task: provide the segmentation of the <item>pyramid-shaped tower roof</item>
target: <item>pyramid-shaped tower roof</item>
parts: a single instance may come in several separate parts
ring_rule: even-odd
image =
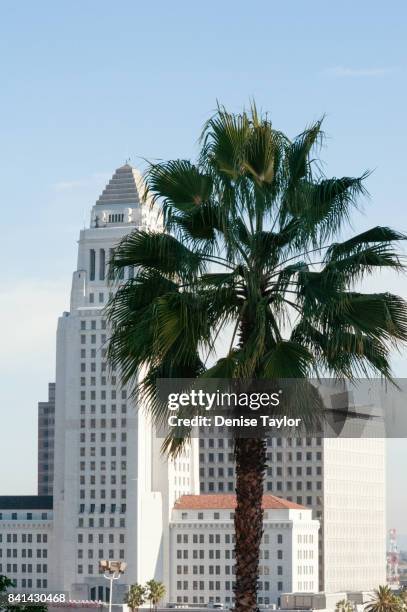
[[[140,205],[142,195],[142,178],[139,172],[132,166],[127,163],[116,170],[97,201],[95,205],[110,205],[114,204],[127,205]]]

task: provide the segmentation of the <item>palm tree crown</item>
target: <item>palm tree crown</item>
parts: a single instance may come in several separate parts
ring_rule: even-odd
[[[165,585],[162,582],[151,579],[146,583],[147,591],[147,598],[154,607],[155,610],[159,602],[165,597],[166,591]]]
[[[403,604],[402,600],[398,597],[394,593],[389,586],[385,585],[386,586],[380,586],[375,590],[373,595],[371,599],[365,608],[365,612],[399,612],[403,609]]]
[[[140,584],[136,583],[131,585],[128,591],[125,595],[124,599],[124,603],[126,603],[130,609],[134,612],[142,606],[145,601],[147,592],[145,587]]]

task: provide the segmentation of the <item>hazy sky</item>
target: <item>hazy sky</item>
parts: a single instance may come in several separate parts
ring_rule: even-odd
[[[2,324],[0,365],[2,374],[0,446],[3,456],[0,490],[2,494],[36,492],[36,402],[46,398],[47,384],[54,376],[55,330],[58,316],[68,305],[71,274],[76,264],[76,240],[92,206],[111,173],[129,157],[138,166],[143,158],[191,157],[196,151],[196,141],[201,127],[219,101],[237,112],[254,97],[260,108],[269,111],[275,126],[293,136],[325,113],[326,149],[322,152],[328,175],[356,175],[368,168],[376,170],[367,182],[371,198],[355,221],[356,231],[375,224],[388,224],[407,231],[406,190],[406,39],[407,5],[404,1],[344,0],[338,4],[324,1],[224,0],[156,2],[87,0],[62,2],[36,0],[0,1],[0,49],[1,83],[0,108],[1,260],[3,264],[0,303]],[[406,534],[407,495],[403,475],[407,456],[405,441],[389,443],[389,523]],[[385,278],[371,286],[375,289],[389,289],[407,297],[407,278]],[[407,374],[405,354],[394,362],[398,375]]]

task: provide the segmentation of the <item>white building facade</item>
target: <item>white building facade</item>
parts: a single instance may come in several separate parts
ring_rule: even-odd
[[[368,591],[386,582],[385,461],[385,440],[379,437],[347,438],[334,438],[308,437],[293,438],[276,437],[267,439],[267,468],[265,480],[265,494],[273,494],[313,509],[313,517],[321,522],[319,563],[320,569],[319,590],[329,593],[344,591]],[[233,491],[235,484],[232,440],[219,438],[209,429],[200,441],[200,493],[221,493]]]
[[[99,559],[115,559],[127,562],[127,571],[116,592],[119,602],[130,584],[155,578],[166,581],[168,572],[168,539],[165,535],[169,511],[178,495],[198,491],[198,468],[193,451],[170,465],[160,457],[160,441],[156,440],[151,424],[143,409],[139,410],[127,389],[120,385],[120,372],[110,371],[106,359],[107,326],[103,310],[115,286],[109,280],[108,264],[112,251],[122,238],[136,228],[160,229],[159,217],[149,204],[141,202],[142,189],[141,178],[133,167],[126,165],[117,170],[91,212],[91,227],[80,232],[77,269],[73,275],[70,311],[63,314],[58,323],[56,369],[54,479],[53,493],[54,499],[53,574],[50,579],[51,587],[68,592],[73,599],[95,598],[107,582],[98,572]],[[132,277],[134,270],[127,269],[122,282]]]
[[[217,495],[187,495],[180,498],[174,506],[170,528],[171,571],[170,578],[170,601],[179,604],[205,604],[213,602],[230,606],[234,603],[233,594],[235,568],[234,561],[234,514],[236,499],[233,494]],[[258,604],[279,604],[283,592],[294,592],[312,593],[318,590],[318,536],[319,522],[312,518],[312,511],[294,503],[266,494],[263,499],[264,515],[264,530],[260,556]]]
[[[0,496],[0,575],[5,575],[14,579],[16,590],[23,591],[49,592],[50,582],[49,578],[52,561],[50,557],[50,549],[53,532],[53,508],[51,496]]]

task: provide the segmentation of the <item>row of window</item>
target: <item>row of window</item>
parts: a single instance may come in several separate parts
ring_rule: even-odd
[[[205,513],[201,512],[190,514],[187,512],[182,512],[181,514],[181,518],[182,520],[193,519],[204,520],[204,514]],[[211,517],[215,520],[220,520],[220,513],[218,512],[214,512]],[[230,513],[229,518],[233,520],[234,518],[234,512]],[[205,515],[205,521],[209,518],[208,514]]]
[[[206,570],[204,565],[192,565],[192,575],[199,575],[203,576]],[[259,565],[259,575],[265,575],[270,576],[272,572],[272,568],[268,565]],[[176,566],[180,569],[179,574],[186,574],[191,573],[189,569],[185,569],[191,566]],[[229,575],[231,574],[235,574],[235,566],[225,566],[225,573]],[[283,575],[283,566],[277,564],[276,568],[276,572],[277,576]]]
[[[81,359],[86,359],[90,358],[92,359],[96,359],[97,355],[97,349],[95,348],[90,348],[87,352],[87,348],[81,348],[80,351],[80,355]],[[103,358],[106,358],[107,353],[106,349],[102,349],[101,354]]]
[[[322,452],[318,451],[314,452],[308,451],[304,453],[300,451],[293,453],[290,452],[285,454],[281,452],[274,453],[270,452],[266,452],[266,458],[268,462],[273,463],[274,461],[279,463],[296,461],[300,462],[307,461],[322,461]],[[226,461],[230,462],[234,462],[234,453],[225,453],[221,452],[215,453],[211,452],[205,453],[200,452],[200,460],[201,464],[218,462],[221,463]]]
[[[100,404],[98,407],[100,410],[100,414],[106,415],[108,409],[111,414],[115,414],[118,412],[118,408],[116,404],[112,404],[108,405],[104,404]],[[89,411],[91,415],[96,414],[96,410],[97,408],[96,404],[90,404]],[[127,413],[127,404],[121,404],[120,411],[122,415]],[[80,411],[81,415],[86,414],[86,405],[81,403],[80,407]]]
[[[322,438],[318,437],[316,438],[308,437],[292,438],[288,437],[286,438],[276,437],[278,438],[267,437],[267,447],[291,447],[295,446],[299,447],[303,446],[307,447],[315,445],[320,447],[322,444]]]
[[[226,447],[230,448],[234,448],[234,440],[230,438],[229,439],[219,438],[200,438],[199,443],[200,448],[226,448]]]
[[[315,590],[315,585],[314,581],[306,581],[304,582],[299,582],[298,585],[298,589],[300,592],[303,591],[311,591],[311,592]]]
[[[109,378],[102,374],[97,381],[96,376],[91,376],[87,379],[85,376],[81,376],[80,381],[80,386],[98,386],[96,385],[105,386],[109,385],[114,386],[118,385],[114,376]]]
[[[200,467],[200,476],[205,478],[205,473],[209,477],[213,478],[216,477],[223,477],[226,475],[229,477],[234,477],[235,471],[234,467],[227,467],[229,468],[219,467],[220,468],[209,467],[205,469],[205,467]]]
[[[266,442],[268,447],[285,447],[289,448],[295,446],[299,447],[322,446],[322,438],[300,438],[296,439],[290,438],[275,438],[267,437]],[[233,448],[234,442],[232,438],[220,438],[215,436],[213,437],[205,437],[200,439],[200,448]]]
[[[87,363],[86,361],[82,361],[80,365],[80,369],[82,373],[86,372],[89,366],[91,372],[95,372],[97,371],[97,367],[99,364],[99,362],[93,361],[88,364]],[[101,363],[100,361],[100,368],[101,372],[106,372],[107,370],[107,365],[106,361],[102,361]],[[117,381],[116,376],[113,375],[110,379],[111,383],[113,380],[115,385]]]
[[[1,512],[0,513],[0,520],[33,520],[38,520],[38,516],[34,519],[34,516],[32,512],[23,513],[19,512],[20,513],[14,512],[8,514]],[[43,512],[39,515],[41,520],[46,520],[49,518],[47,512]]]
[[[200,486],[201,493],[218,491],[219,492],[223,492],[226,490],[230,492],[235,492],[235,483],[232,481],[225,483],[221,481],[217,483],[204,481],[201,481]]]
[[[30,564],[22,563],[20,569],[18,564],[13,563],[13,564],[8,563],[4,565],[7,572],[11,572],[11,571],[15,574],[20,573],[18,572],[25,573],[33,573],[34,567],[37,574],[43,573],[43,574],[48,572],[48,568],[47,564],[34,564],[28,563]],[[3,565],[0,562],[0,575],[2,572]]]
[[[118,521],[114,518],[109,518],[109,521],[105,521],[103,517],[100,517],[96,523],[93,517],[87,519],[85,523],[85,518],[79,517],[78,520],[78,528],[95,528],[97,527],[102,528],[106,527],[113,528],[126,528],[126,523],[125,518],[120,518]]]
[[[80,437],[80,442],[83,443],[89,442],[92,443],[97,443],[97,437],[95,432],[92,432],[89,434],[87,436],[85,432],[81,432]],[[102,443],[107,442],[107,436],[106,432],[100,432],[99,438]],[[117,442],[117,432],[110,432],[110,442]],[[127,442],[127,432],[120,432],[120,442]]]
[[[314,550],[310,550],[304,549],[306,550],[299,549],[297,552],[297,559],[300,560],[305,559],[303,560],[313,559],[314,557]]]
[[[80,322],[80,327],[81,331],[85,331],[88,329],[92,330],[96,330],[97,326],[98,320],[94,319],[90,320],[82,319]],[[106,319],[99,319],[100,323],[100,328],[105,331],[107,327],[107,323]],[[88,327],[88,323],[90,324]]]
[[[105,293],[103,292],[98,292],[98,302],[99,304],[103,304],[105,300]],[[91,292],[89,294],[89,302],[90,304],[94,304],[95,302],[95,293]]]
[[[110,427],[114,428],[119,425],[124,429],[127,425],[126,418],[119,419],[113,418],[108,421],[104,418],[98,419],[98,424],[95,418],[92,418],[87,421],[83,418],[84,419],[80,419],[80,429],[84,429],[88,427],[94,429],[97,427],[103,428]]]
[[[108,450],[110,455],[111,456],[117,456],[119,453],[121,457],[127,455],[127,446],[115,447],[117,446],[105,447],[106,446],[98,447],[92,446],[90,447],[80,447],[80,457],[84,457],[86,456],[95,457],[98,455],[103,457],[107,456]],[[118,452],[120,449],[120,453]]]
[[[127,479],[126,474],[121,474],[119,479],[116,474],[111,474],[108,479],[105,474],[99,474],[98,480],[99,484],[104,485],[106,484],[107,480],[109,480],[112,485],[117,484],[119,480],[122,485],[126,485]],[[96,475],[92,474],[87,477],[84,475],[80,475],[80,485],[84,485],[87,483],[91,485],[96,485],[96,479],[97,481]]]
[[[92,400],[96,400],[97,399],[96,394],[96,390],[91,390],[88,394],[88,399]],[[80,393],[80,400],[82,401],[86,401],[87,397],[87,393],[85,390],[81,390]],[[114,389],[112,389],[110,395],[111,400],[116,400],[118,397],[117,391]],[[100,399],[102,400],[106,400],[107,396],[106,394],[106,390],[101,390],[100,393]],[[121,394],[122,399],[126,399],[127,396],[125,391],[123,390],[122,389]]]
[[[98,341],[97,334],[91,334],[89,335],[85,334],[81,334],[80,339],[81,345],[87,344],[87,342],[90,338],[90,343],[93,344],[97,344]],[[102,333],[104,334],[100,334],[99,342],[102,344],[106,343],[107,338],[106,334]]]
[[[20,549],[12,548],[6,548],[5,551],[5,557],[10,558],[16,558],[20,556],[23,558],[31,558],[36,556],[36,558],[47,558],[48,550],[39,548],[35,550],[35,556],[34,554],[34,548],[25,549],[27,548]],[[0,556],[1,558],[4,550],[0,548]]]
[[[214,463],[215,462],[220,462],[220,463],[225,461],[234,462],[234,454],[232,453],[222,453],[224,452],[214,453],[211,452],[206,454],[202,453],[201,452],[199,456],[200,460],[201,465],[202,464],[206,462]]]
[[[297,567],[297,571],[299,575],[303,575],[301,574],[308,575],[313,575],[314,573],[314,565],[306,566],[301,565]]]
[[[288,466],[284,469],[281,465],[276,467],[268,467],[266,473],[266,477],[273,477],[273,475],[282,477],[284,472],[288,476],[293,476],[294,472],[298,476],[305,474],[308,476],[317,475],[322,475],[322,466],[305,466],[305,469],[301,466],[296,466],[294,469],[292,466]],[[235,473],[234,467],[230,466],[226,468],[224,467],[213,468],[215,467],[200,467],[200,477],[215,478],[221,478],[226,476],[230,477],[234,477]]]
[[[30,588],[28,589],[34,588],[45,589],[48,587],[48,583],[47,579],[43,579],[37,578],[35,581],[31,578],[24,578],[20,580],[13,579],[14,585],[16,589],[20,588],[24,589],[25,588]],[[16,571],[12,568],[16,567],[13,565],[7,565],[7,574]],[[0,563],[0,572],[2,571]]]
[[[97,539],[99,544],[103,544],[106,541],[111,544],[115,542],[115,534],[117,537],[117,534],[111,533],[107,534],[99,533]],[[82,544],[86,538],[85,537],[86,534],[78,533],[77,538],[78,544]],[[94,543],[95,539],[95,534],[91,533],[87,533],[87,539],[88,543]],[[119,543],[125,543],[125,534],[120,532],[119,537]],[[106,540],[104,539],[106,534]]]
[[[119,550],[118,556],[113,549],[108,550],[106,555],[102,548],[97,551],[92,550],[94,549],[88,549],[87,554],[87,559],[99,559],[108,558],[113,559],[118,557],[120,558],[124,558],[125,554],[124,550],[122,549]],[[85,555],[83,554],[86,552],[82,549],[78,549],[77,553],[78,559],[83,559]]]
[[[298,544],[310,544],[314,543],[314,535],[312,534],[298,534],[297,539]]]
[[[8,533],[6,537],[6,543],[16,543],[20,541],[23,543],[32,543],[35,541],[38,543],[47,543],[48,539],[48,534],[42,534],[40,533],[34,534],[30,533],[29,534],[21,533],[23,534],[15,533]],[[0,543],[2,543],[4,535],[0,534]]]
[[[113,514],[119,511],[120,513],[124,514],[126,511],[126,504],[124,503],[118,505],[113,503],[114,504],[106,504],[102,503],[96,507],[96,504],[90,504],[88,511],[85,504],[80,504],[79,509],[79,513],[83,515],[86,511],[91,514],[98,513],[103,514],[107,512]],[[113,498],[117,497],[115,490]],[[126,491],[121,491],[124,492],[124,499],[126,496]]]
[[[94,461],[86,462],[81,460],[80,465],[80,470],[85,471],[89,470],[92,471],[96,471],[96,462]],[[98,464],[98,469],[102,471],[107,471],[107,465],[106,461],[99,461]],[[108,464],[111,471],[116,471],[118,462],[114,461],[110,461]],[[120,465],[119,469],[122,471],[126,471],[127,467],[127,461],[120,461]]]
[[[322,437],[300,437],[296,438],[290,437],[276,437],[266,436],[266,443],[268,447],[285,447],[302,446],[306,447],[313,446],[322,446]],[[212,425],[205,429],[206,439],[209,446],[213,444],[210,440],[216,437],[219,432],[219,428]]]
[[[98,574],[99,572],[98,566],[94,567],[93,565],[88,565],[87,568],[87,574],[89,575]],[[77,573],[80,574],[84,574],[84,566],[81,564],[80,563],[77,567]]]
[[[290,452],[285,453],[279,452],[274,453],[270,452],[266,452],[266,457],[267,461],[274,462],[272,461],[281,462],[287,462],[296,461],[300,462],[305,461],[322,461],[322,452],[320,451],[313,452],[309,451],[303,453],[302,451],[298,451],[294,453]]]
[[[187,544],[192,540],[192,543],[197,544],[204,544],[206,541],[210,544],[221,544],[223,540],[225,544],[235,543],[235,535],[227,533],[225,534],[206,534],[202,533],[198,534],[192,534],[190,540],[190,534],[183,534],[177,533],[176,539],[177,545],[182,543]],[[300,543],[302,542],[302,538],[304,538],[304,543],[313,543],[313,536],[302,535],[298,541]],[[263,544],[270,544],[270,534],[263,534]],[[277,534],[277,544],[283,544],[283,534]],[[230,513],[230,518],[234,519],[234,514]],[[198,513],[199,516],[203,518],[202,513]]]
[[[309,481],[304,482],[302,481],[287,481],[283,482],[278,480],[275,484],[276,491],[281,491],[285,490],[290,491],[294,490],[299,491],[305,490],[309,491],[318,490],[322,490],[322,481],[315,481],[317,482]]]
[[[228,549],[224,550],[216,549],[210,549],[207,551],[204,549],[193,549],[192,552],[192,559],[204,559],[208,556],[208,559],[222,559],[222,552],[225,559],[235,559],[235,551]],[[176,559],[186,559],[190,558],[190,551],[187,549],[177,549],[176,554]],[[260,552],[260,559],[269,560],[270,558],[270,550],[266,549],[262,549]],[[283,560],[283,550],[277,550],[277,559]]]
[[[235,582],[231,581],[208,581],[202,580],[198,581],[192,580],[194,581],[177,581],[176,584],[177,591],[187,591],[191,589],[194,591],[205,591],[206,587],[210,591],[219,591],[223,589],[227,591],[232,591],[235,587]],[[259,580],[258,585],[259,591],[270,592],[270,582],[268,581],[263,582]],[[277,590],[283,590],[283,582],[277,582]]]
[[[109,214],[108,217],[108,223],[124,222],[124,213],[117,213],[115,214]]]

